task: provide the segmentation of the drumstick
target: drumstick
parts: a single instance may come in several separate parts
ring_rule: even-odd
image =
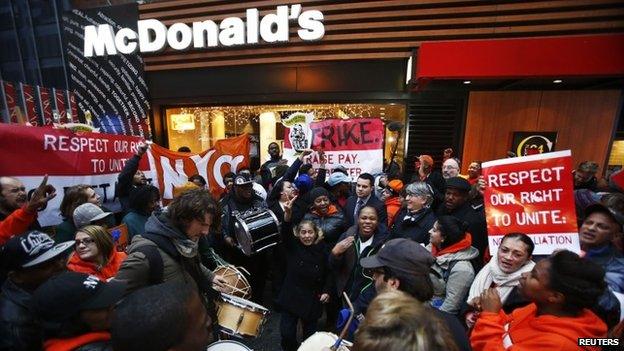
[[[348,329],[353,319],[354,315],[354,308],[348,296],[345,292],[343,292],[343,296],[349,308],[349,312],[350,312],[347,322],[343,328],[339,336],[339,337],[334,344],[330,349],[330,350],[334,351],[338,349],[343,339],[346,335],[348,331]]]

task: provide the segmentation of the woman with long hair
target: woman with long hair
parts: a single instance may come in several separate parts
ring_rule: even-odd
[[[69,270],[73,271],[97,276],[101,280],[105,281],[115,276],[122,262],[128,256],[123,252],[116,251],[111,235],[102,226],[89,225],[78,230],[75,237],[75,251],[70,258],[67,266]]]
[[[88,185],[81,184],[69,187],[65,192],[60,205],[60,212],[64,220],[54,228],[55,233],[54,238],[57,243],[73,240],[77,229],[73,221],[73,214],[75,209],[79,206],[85,203],[91,203],[98,206],[102,205],[100,196],[96,193],[92,187]]]

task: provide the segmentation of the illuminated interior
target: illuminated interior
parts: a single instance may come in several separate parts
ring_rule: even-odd
[[[295,112],[313,113],[316,120],[320,120],[336,118],[346,119],[367,118],[381,118],[385,123],[386,127],[385,133],[384,156],[386,160],[390,159],[395,140],[399,139],[395,160],[401,165],[403,161],[406,127],[399,133],[389,131],[387,127],[390,122],[399,122],[404,124],[406,120],[406,110],[405,105],[399,104],[294,104],[290,105],[257,105],[235,106],[191,106],[171,108],[166,108],[166,117],[169,146],[171,150],[176,150],[182,146],[187,146],[194,152],[200,152],[209,148],[218,140],[246,133],[252,136],[251,157],[265,161],[268,156],[267,152],[268,144],[275,141],[283,146],[284,128],[281,123],[281,119]]]

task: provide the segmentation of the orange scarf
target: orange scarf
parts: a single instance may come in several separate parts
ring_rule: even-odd
[[[338,210],[336,206],[332,204],[330,205],[329,206],[327,212],[323,214],[323,213],[318,212],[317,210],[313,210],[311,213],[315,214],[320,217],[325,217],[330,216],[338,212]]]
[[[44,342],[44,350],[49,351],[70,351],[90,343],[100,341],[107,341],[111,339],[111,336],[109,332],[93,332],[71,338],[61,339],[50,339]]]
[[[435,245],[431,245],[432,255],[435,257],[450,253],[454,253],[465,249],[470,247],[472,243],[471,233],[466,233],[465,238],[454,244],[439,251],[439,250]]]
[[[110,278],[115,276],[119,269],[123,260],[127,257],[126,253],[113,250],[106,265],[99,270],[95,263],[82,260],[74,251],[67,265],[68,269],[75,272],[84,273],[97,276],[101,281],[106,281]]]

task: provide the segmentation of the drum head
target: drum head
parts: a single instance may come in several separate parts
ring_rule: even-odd
[[[244,308],[249,310],[253,312],[257,312],[268,313],[269,310],[262,306],[251,301],[235,296],[222,293],[221,296],[222,300],[236,306]]]
[[[245,255],[250,256],[252,253],[252,240],[251,235],[249,231],[249,228],[245,222],[240,218],[236,218],[235,227],[235,235],[239,246],[241,250]]]
[[[231,340],[221,340],[223,341],[218,341],[209,345],[206,351],[253,351],[245,345],[239,342]]]

